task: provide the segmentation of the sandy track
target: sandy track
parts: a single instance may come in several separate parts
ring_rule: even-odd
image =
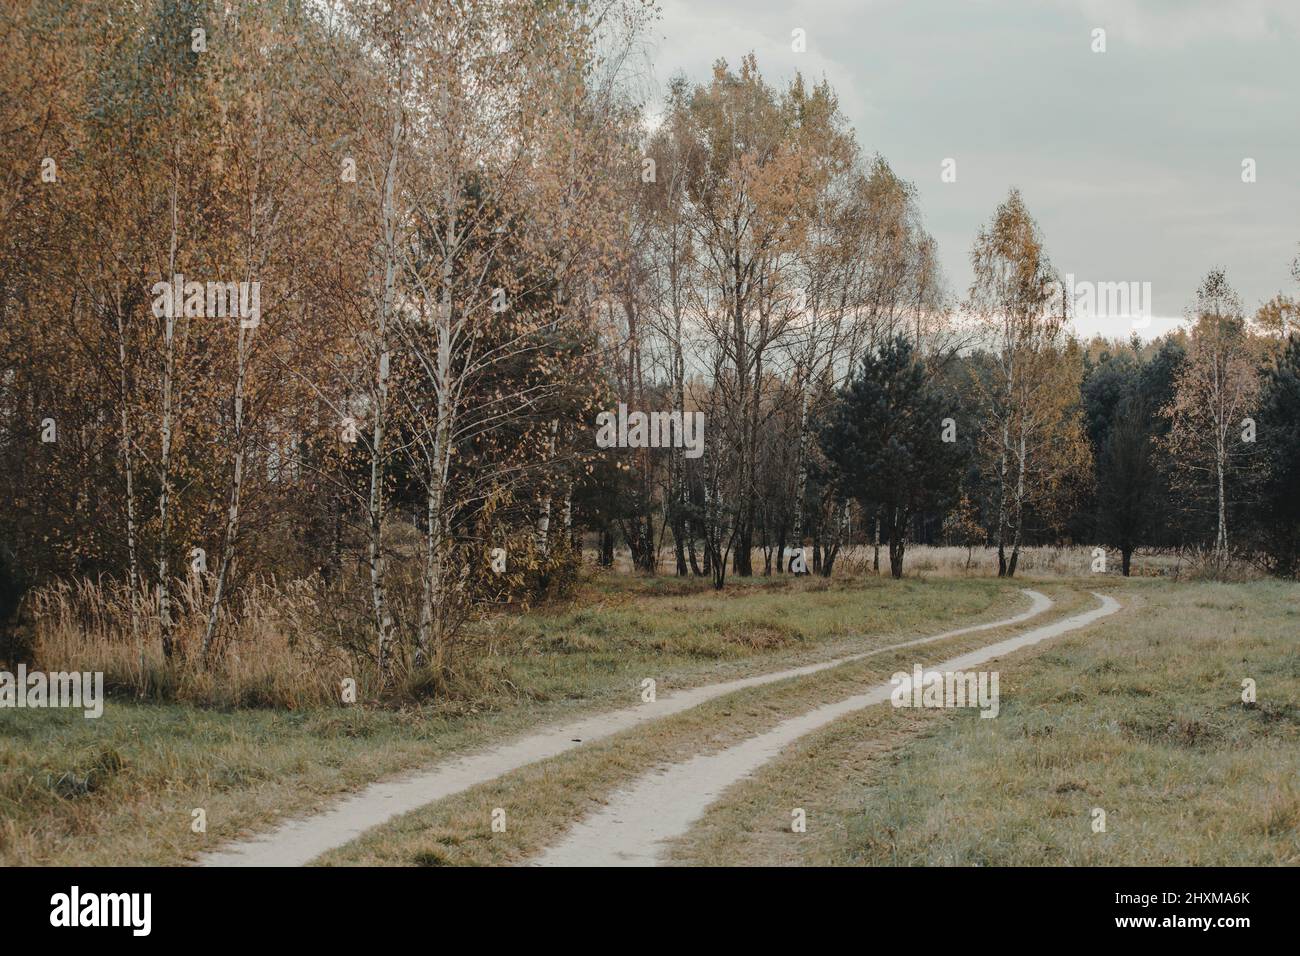
[[[231,844],[200,857],[198,864],[206,866],[301,866],[330,850],[347,844],[368,830],[407,812],[489,781],[524,766],[654,720],[670,716],[735,691],[810,674],[894,650],[943,640],[950,637],[1017,624],[1042,614],[1054,603],[1041,593],[1025,589],[1023,593],[1031,598],[1030,609],[1010,618],[948,631],[837,659],[676,692],[636,706],[579,720],[463,757],[450,759],[422,772],[396,780],[374,784],[313,816],[289,821],[262,836]]]
[[[894,686],[883,682],[860,694],[782,722],[773,729],[720,752],[701,755],[663,770],[652,771],[626,790],[615,793],[604,809],[574,826],[563,840],[534,860],[533,865],[568,866],[621,866],[654,865],[660,862],[664,841],[684,834],[723,791],[778,755],[789,743],[856,710],[888,701]],[[933,665],[925,665],[926,670],[949,671],[962,670],[1087,625],[1120,609],[1115,599],[1093,593],[1102,602],[1099,607]]]

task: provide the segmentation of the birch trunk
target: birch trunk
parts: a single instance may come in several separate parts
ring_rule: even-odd
[[[160,528],[158,566],[160,631],[164,658],[170,662],[173,655],[173,629],[170,604],[170,585],[167,547],[170,527],[170,466],[173,420],[172,395],[173,385],[175,315],[181,304],[173,302],[164,319],[164,362],[162,392],[161,445],[159,466],[160,474],[160,493],[159,506]],[[168,281],[172,282],[175,275],[178,234],[178,147],[174,147],[173,164],[173,181],[170,200],[171,228]]]
[[[549,552],[549,533],[552,505],[552,497],[548,492],[543,499],[537,525],[536,543],[539,553],[544,556]],[[558,420],[553,419],[550,424],[550,436],[547,447],[546,458],[549,461],[554,452],[558,427]]]
[[[145,667],[145,654],[140,627],[138,597],[140,579],[136,547],[136,521],[133,460],[131,452],[131,434],[124,318],[122,311],[122,304],[119,299],[115,308],[117,328],[119,359],[119,381],[121,408],[121,453],[123,461],[126,487],[128,575],[132,639],[138,646],[142,693]]]
[[[874,573],[879,574],[880,568],[881,524],[881,518],[878,510],[874,517],[873,550],[873,569]]]
[[[1014,505],[1014,525],[1011,556],[1007,566],[1007,577],[1013,577],[1017,568],[1023,529],[1023,512],[1025,496],[1025,477],[1027,457],[1027,430],[1022,423],[1017,450],[1017,478]]]
[[[371,470],[368,509],[369,515],[369,566],[373,610],[378,636],[378,664],[381,683],[387,684],[391,677],[393,650],[392,622],[387,603],[382,534],[384,523],[383,481],[385,468],[384,444],[389,381],[389,322],[394,303],[397,266],[395,192],[398,158],[402,130],[400,108],[392,125],[389,160],[384,181],[381,213],[385,266],[384,284],[378,310],[377,344],[379,355],[371,451]]]
[[[671,292],[673,325],[669,343],[671,358],[673,401],[685,422],[685,364],[682,343],[683,318],[681,245],[676,223],[670,233],[669,279]],[[675,541],[676,572],[679,577],[688,575],[687,547],[690,551],[690,565],[698,576],[700,572],[695,563],[693,536],[688,542],[687,536],[694,534],[687,516],[689,509],[689,489],[684,448],[673,448],[671,452],[671,498],[676,511],[673,529]],[[674,182],[680,182],[675,175]]]
[[[451,176],[448,181],[444,199],[447,228],[443,246],[440,299],[437,311],[437,352],[435,370],[436,419],[426,504],[426,564],[422,589],[420,622],[416,663],[422,666],[429,660],[435,643],[441,653],[442,630],[438,612],[442,601],[446,519],[446,489],[449,471],[454,409],[452,401],[451,365],[453,341],[453,304],[451,290],[459,237],[456,211],[457,177]]]
[[[1217,515],[1218,523],[1216,537],[1215,550],[1220,558],[1226,557],[1228,548],[1228,542],[1226,522],[1226,483],[1225,479],[1226,463],[1226,447],[1222,436],[1223,430],[1219,429],[1216,444],[1217,500]]]
[[[234,394],[234,437],[235,447],[229,506],[221,561],[215,583],[202,646],[202,660],[207,663],[214,642],[219,611],[238,533],[242,492],[243,465],[245,454],[243,438],[243,412],[247,362],[247,340],[246,331],[242,318],[239,322],[237,372]]]
[[[1005,405],[999,410],[1001,418],[1001,440],[999,462],[997,543],[998,547],[998,577],[1007,577],[1008,565],[1005,549],[1007,524],[1007,478],[1011,445],[1011,410],[1015,392],[1015,366],[1013,350],[1014,346],[1009,340],[1011,334],[1007,332],[1008,342],[1003,345],[1002,360],[1005,371]]]
[[[673,525],[675,542],[676,574],[685,577],[688,573],[685,538],[687,534],[688,525],[686,517],[689,503],[689,492],[686,469],[685,447],[675,447],[670,451],[672,468],[671,477],[671,494],[676,510]],[[684,358],[681,343],[682,320],[680,308],[676,301],[676,279],[674,271],[674,333],[671,344],[672,356],[674,404],[685,422]]]
[[[239,530],[245,450],[244,441],[244,400],[246,387],[248,356],[252,327],[246,325],[244,316],[238,317],[237,370],[233,399],[234,451],[229,505],[221,559],[215,583],[202,645],[202,661],[208,663],[215,639],[218,617],[228,575],[235,551]],[[254,282],[253,251],[258,247],[258,182],[261,170],[262,156],[259,136],[256,154],[255,178],[249,205],[249,245],[250,257],[246,269],[245,282]]]
[[[997,532],[998,577],[1006,577],[1007,565],[1005,547],[1007,520],[1006,493],[1010,440],[1008,419],[1004,418],[1001,433],[1002,438],[999,463]]]

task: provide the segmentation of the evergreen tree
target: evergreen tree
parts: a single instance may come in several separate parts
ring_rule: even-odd
[[[1264,380],[1258,417],[1259,439],[1263,460],[1263,474],[1256,514],[1262,548],[1275,573],[1287,577],[1295,577],[1300,570],[1300,338],[1293,334],[1276,365],[1268,370]]]
[[[1096,470],[1096,491],[1093,530],[1100,542],[1120,550],[1123,575],[1129,576],[1133,551],[1146,540],[1152,527],[1158,477],[1153,438],[1155,431],[1155,410],[1141,389],[1142,367],[1132,354],[1121,353],[1115,356],[1104,354],[1083,384],[1083,399]]]
[[[944,513],[954,499],[965,462],[958,442],[944,442],[944,419],[950,416],[941,394],[908,341],[900,336],[864,357],[860,371],[843,390],[821,437],[822,449],[843,492],[857,499],[868,512],[880,512],[883,534],[888,536],[891,574],[901,578],[907,532],[914,517],[921,513]]]

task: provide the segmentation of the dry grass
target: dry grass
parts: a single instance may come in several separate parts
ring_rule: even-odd
[[[111,697],[99,721],[64,710],[3,710],[0,720],[0,864],[175,864],[288,815],[316,808],[335,794],[530,728],[636,702],[642,677],[656,675],[664,692],[834,657],[869,641],[925,633],[1002,614],[1007,605],[1024,601],[1011,584],[991,581],[926,582],[873,579],[855,581],[745,582],[719,595],[704,583],[615,576],[590,581],[574,602],[486,620],[466,642],[461,664],[481,689],[436,694],[418,706],[376,707],[363,695],[359,706],[312,705],[293,710],[197,708],[188,703],[138,701],[132,696]],[[108,610],[89,602],[85,617],[74,617],[68,602],[59,631],[85,626],[107,634],[121,623]],[[767,632],[760,641],[744,642],[726,626],[746,622],[779,626],[784,647]],[[207,834],[190,831],[192,808],[207,809]],[[63,646],[84,667],[78,642]],[[120,647],[112,647],[124,670],[131,660]]]
[[[234,593],[219,613],[216,652],[206,662],[199,651],[207,622],[206,597],[193,578],[177,587],[172,601],[176,652],[171,662],[162,657],[157,591],[135,593],[110,582],[61,582],[35,591],[28,597],[33,658],[45,670],[101,670],[111,694],[220,707],[271,707],[291,709],[339,704],[344,680],[355,681],[359,700],[401,702],[440,697],[472,702],[514,692],[498,664],[502,636],[518,631],[520,623],[544,622],[554,609],[583,608],[570,616],[578,624],[610,611],[605,631],[624,622],[616,603],[635,593],[685,598],[674,611],[702,610],[722,640],[695,640],[695,648],[728,657],[797,646],[803,635],[800,622],[788,620],[785,593],[841,592],[871,578],[872,549],[859,547],[841,553],[835,578],[775,576],[730,579],[727,589],[714,597],[704,580],[603,573],[571,599],[528,617],[490,616],[467,629],[455,655],[444,655],[439,671],[418,673],[399,661],[397,683],[381,689],[375,665],[368,608],[355,581],[326,588],[318,579],[256,582]],[[906,552],[905,573],[911,580],[988,578],[997,572],[994,550],[917,546]],[[1093,575],[1091,548],[1025,548],[1018,573],[1036,577],[1118,577],[1118,556],[1112,555],[1106,576]],[[1174,556],[1138,556],[1133,564],[1136,576],[1180,576],[1194,580],[1223,577],[1228,570],[1192,556],[1185,565]],[[718,604],[734,597],[753,598],[756,590],[772,598],[754,602],[754,613],[733,619]],[[809,607],[810,612],[824,617],[845,602],[832,597]],[[402,583],[398,574],[393,580],[395,606],[401,606]],[[664,646],[663,627],[650,628]],[[700,629],[683,625],[681,629],[698,637]],[[1248,573],[1235,566],[1237,578]]]
[[[64,581],[35,590],[27,598],[32,659],[41,670],[103,671],[110,695],[224,708],[263,707],[290,710],[341,705],[345,680],[355,682],[356,700],[395,706],[437,697],[471,704],[502,693],[492,662],[473,656],[444,654],[442,667],[417,671],[406,658],[395,661],[393,681],[382,687],[375,660],[368,609],[357,586],[325,586],[318,578],[254,582],[232,593],[219,612],[213,651],[205,661],[201,647],[208,620],[208,598],[191,578],[172,592],[173,655],[170,661],[163,656],[157,591],[134,593],[112,582]]]
[[[1057,640],[1039,653],[1002,666],[1002,708],[998,718],[986,721],[968,712],[897,711],[884,707],[854,715],[804,740],[724,796],[676,848],[674,860],[681,864],[872,865],[1271,865],[1300,863],[1300,638],[1300,586],[1260,580],[1244,584],[1129,582],[1118,597],[1131,608],[1122,618]],[[788,814],[795,805],[807,809],[808,833],[791,834]],[[1254,706],[1241,701],[1241,680],[1255,679],[1259,697]],[[1093,808],[1107,811],[1106,832],[1092,831]]]
[[[1238,583],[1263,579],[1267,576],[1261,568],[1236,555],[1219,553],[1207,548],[1190,550],[1184,559],[1176,569],[1173,576],[1179,580],[1192,581]]]
[[[221,706],[257,706],[293,709],[339,702],[343,678],[352,677],[364,683],[372,670],[343,636],[320,627],[325,615],[319,591],[310,581],[258,583],[243,590],[223,609],[219,622],[222,641],[209,661],[202,661],[201,648],[207,617],[203,596],[192,583],[178,588],[173,597],[175,659],[166,661],[161,650],[161,625],[156,592],[134,594],[115,584],[84,580],[47,586],[29,595],[34,660],[45,670],[103,671],[110,693]]]
[[[660,765],[686,760],[699,753],[722,750],[813,708],[860,693],[863,687],[888,680],[891,674],[915,661],[915,650],[903,648],[810,675],[733,693],[678,714],[523,768],[399,818],[322,857],[323,865],[491,865],[520,863],[559,839],[574,822],[601,806],[611,793]],[[927,654],[947,656],[982,647],[1027,626],[1019,625],[953,637],[927,646]],[[1049,591],[1057,605],[1035,623],[1068,616],[1097,603],[1091,595],[1059,585],[1035,583]],[[897,642],[902,634],[860,639],[852,650],[860,652]],[[493,809],[504,809],[508,823],[506,833],[491,831]],[[1005,617],[1010,608],[1003,607],[992,617]],[[1023,608],[1026,599],[1019,595],[1017,606]],[[900,586],[898,582],[887,582],[885,588]]]

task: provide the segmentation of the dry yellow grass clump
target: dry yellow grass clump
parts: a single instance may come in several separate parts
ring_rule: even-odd
[[[44,670],[102,671],[111,693],[133,692],[136,696],[231,706],[267,706],[291,709],[339,701],[343,678],[361,679],[368,671],[341,631],[331,634],[320,626],[323,612],[318,593],[310,581],[257,583],[245,589],[220,612],[220,641],[206,662],[200,650],[208,616],[202,595],[191,581],[173,593],[174,658],[168,663],[161,650],[161,623],[156,592],[137,592],[113,583],[83,580],[51,584],[29,595],[33,657]]]

